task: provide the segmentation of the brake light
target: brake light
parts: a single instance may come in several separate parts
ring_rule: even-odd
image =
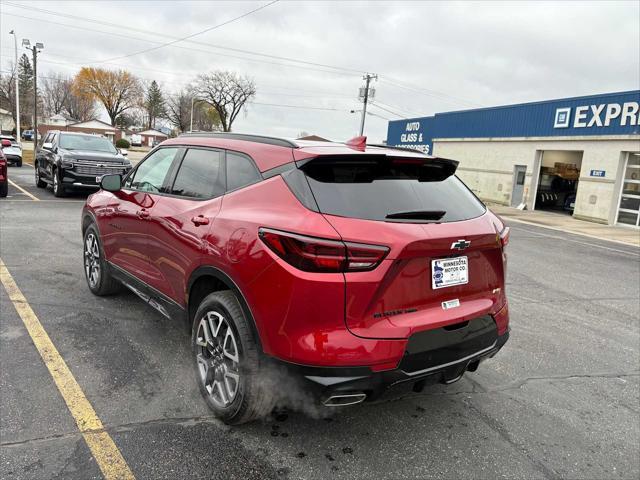
[[[337,273],[344,272],[366,271],[374,269],[385,257],[389,251],[388,247],[374,245],[370,245],[311,237],[265,228],[259,228],[259,237],[271,250],[288,263],[301,270],[311,272]]]
[[[504,248],[508,245],[510,236],[510,227],[506,226],[505,226],[503,230],[499,233],[500,242],[503,248]]]

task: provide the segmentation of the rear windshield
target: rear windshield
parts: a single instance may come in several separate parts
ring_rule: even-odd
[[[380,157],[362,159],[313,160],[302,167],[320,211],[327,214],[353,218],[407,223],[452,222],[478,217],[485,212],[485,207],[457,177],[451,174],[455,166],[448,173],[436,172],[430,164],[431,160],[421,160],[386,157]]]
[[[82,150],[104,152],[116,154],[117,150],[110,141],[103,137],[88,135],[68,135],[60,134],[60,147],[69,150]]]

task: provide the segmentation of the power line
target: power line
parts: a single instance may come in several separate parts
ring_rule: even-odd
[[[324,69],[301,65],[289,64],[284,63],[245,57],[189,47],[177,45],[172,45],[172,48],[176,48],[189,51],[204,53],[211,55],[238,59],[250,62],[275,65],[287,68],[294,68],[332,74],[337,75],[352,76],[352,73]],[[57,25],[68,28],[75,29],[112,36],[158,44],[162,42],[107,31],[94,29],[47,20],[39,18],[3,12],[3,15],[6,15],[44,23]],[[93,62],[82,62],[73,63],[80,66],[86,63],[91,63]],[[128,68],[139,68],[136,66],[124,66]],[[107,63],[110,65],[116,65],[118,64]],[[223,48],[214,46],[213,48]]]
[[[279,0],[274,0],[268,4],[264,5],[241,16],[197,33],[182,38],[169,36],[164,33],[146,30],[124,25],[45,9],[12,2],[4,1],[3,5],[42,13],[106,26],[138,32],[142,34],[172,38],[172,41],[164,43],[156,41],[124,34],[93,29],[5,12],[3,14],[62,26],[68,28],[74,28],[87,31],[158,44],[157,46],[129,54],[99,61],[77,63],[107,63],[112,60],[125,58],[168,46],[238,59],[251,62],[255,62],[343,75],[349,75],[353,73],[363,73],[361,70],[302,60],[294,58],[268,54],[261,52],[228,47],[190,39],[193,37],[237,20],[254,12],[269,6]],[[415,86],[381,74],[381,81],[389,85],[426,96],[438,98],[447,102],[477,107],[482,106],[474,102],[444,93]],[[300,65],[294,65],[255,59],[199,49],[183,47],[175,44],[181,41],[197,45],[202,45],[211,48],[237,52],[242,54],[282,60]],[[172,75],[181,75],[178,73],[173,73],[165,72]],[[312,66],[332,69],[311,68]],[[141,68],[131,66],[128,68]]]
[[[236,48],[187,39],[184,43],[190,43],[203,46],[257,56],[280,60],[312,66],[319,67],[328,68],[345,72],[361,74],[362,70],[326,64],[293,58]],[[179,40],[178,37],[172,37],[163,32],[145,30],[120,24],[98,20],[91,18],[73,15],[64,13],[11,2],[4,1],[3,4],[8,6],[35,11],[51,15],[57,16],[94,23],[121,29],[132,30],[145,34],[175,40]],[[159,43],[146,39],[142,39],[129,36],[129,38],[155,43]],[[101,31],[101,33],[123,36],[112,32],[107,32]],[[57,24],[72,27],[74,27],[67,24]],[[18,15],[5,13],[7,15]]]
[[[377,99],[375,101],[375,105],[382,105],[388,108],[394,109],[394,110],[402,112],[406,112],[405,113],[407,118],[412,117],[417,117],[424,116],[424,113],[417,113],[409,110],[403,107],[387,103],[383,103]],[[403,115],[399,115],[397,116],[401,116]]]
[[[178,38],[169,42],[164,43],[160,45],[128,54],[99,61],[90,63],[105,63],[126,58],[160,49],[178,43],[219,28],[244,18],[252,14],[270,6],[278,2],[280,0],[273,0],[268,3],[232,19],[181,38]]]
[[[98,24],[120,29],[135,31],[148,35],[159,36],[163,38],[172,38],[171,42],[165,43],[118,33],[85,28],[77,26],[4,12],[4,14],[58,25],[70,28],[75,28],[88,31],[153,43],[159,43],[158,48],[155,47],[131,54],[113,58],[118,59],[168,46],[217,55],[249,61],[317,71],[345,75],[364,72],[361,70],[302,60],[290,57],[280,56],[197,41],[188,39],[203,32],[201,32],[182,38],[168,36],[164,33],[156,32],[80,16],[4,1],[3,5],[39,12],[46,14]],[[383,82],[396,87],[431,97],[439,98],[450,103],[461,104],[468,106],[479,107],[483,106],[474,102],[438,91],[415,86],[388,76],[382,73],[380,77]],[[174,44],[181,41],[193,44],[206,46],[211,48],[237,52],[249,55],[275,59],[300,64],[302,65],[292,65],[242,57],[222,53],[183,47]],[[110,59],[83,63],[107,63]],[[303,65],[332,69],[324,70],[316,68],[304,67]],[[275,2],[272,2],[259,8],[264,8]],[[245,16],[253,12],[248,12]]]
[[[377,108],[392,114],[396,116],[401,118],[405,118],[404,115],[399,114],[393,111],[383,107],[378,104],[381,102],[375,102],[377,103],[372,103],[373,106],[377,107]]]
[[[325,107],[299,106],[301,105],[276,104],[270,103],[254,102],[250,102],[249,105],[258,105],[278,107],[291,108],[298,109],[315,110],[334,111],[345,112],[349,112],[350,110]]]
[[[387,76],[382,76],[381,81],[390,85],[403,89],[424,95],[432,97],[439,98],[443,100],[451,102],[452,99],[458,103],[465,104],[469,106],[479,107],[483,106],[476,103],[440,92],[436,91],[403,84]]]
[[[348,112],[351,110],[328,107],[320,107],[300,105],[280,104],[275,103],[255,102],[248,102],[247,105],[253,105],[268,106],[285,108],[289,108],[309,110],[333,111],[342,112]],[[167,98],[177,98],[178,95],[169,93],[167,92],[163,92],[163,96]],[[55,77],[42,75],[38,75],[38,79],[44,79],[59,80]],[[12,73],[11,70],[0,70],[0,72],[5,73]]]

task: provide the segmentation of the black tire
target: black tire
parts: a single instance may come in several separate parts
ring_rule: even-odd
[[[202,300],[194,317],[192,329],[192,350],[196,379],[201,392],[207,404],[214,414],[226,424],[236,425],[252,421],[270,414],[275,405],[276,399],[274,392],[275,385],[271,385],[265,375],[266,367],[260,351],[253,338],[249,324],[235,295],[230,291],[220,291],[210,294]],[[204,373],[201,363],[204,349],[211,349],[201,344],[206,342],[199,332],[206,315],[222,315],[226,323],[226,328],[230,328],[235,336],[236,353],[238,358],[237,372],[240,376],[236,386],[236,393],[226,406],[222,406],[216,401],[214,393],[216,389],[212,386],[212,391],[208,390],[205,379],[209,373],[209,368]],[[212,376],[217,375],[217,370],[211,365]],[[227,339],[225,335],[222,347],[224,353]],[[223,360],[230,361],[223,354],[219,354]],[[227,388],[218,382],[218,389]],[[220,326],[218,332],[225,328]],[[215,361],[213,356],[208,360]]]
[[[8,182],[6,181],[1,183],[0,184],[0,198],[3,198],[7,196],[8,192]]]
[[[105,259],[104,252],[97,229],[93,223],[85,231],[83,238],[83,265],[87,284],[91,292],[98,296],[104,296],[113,294],[120,290],[121,286],[120,282],[111,275],[108,264]],[[91,260],[95,260],[98,268],[96,277],[91,276],[95,270],[88,268],[88,262],[92,266]],[[95,249],[88,246],[93,238],[95,241]],[[98,259],[95,259],[96,250],[98,255]],[[91,256],[88,254],[91,249]]]
[[[16,163],[17,168],[18,167],[22,167],[22,160],[18,160]]]
[[[53,169],[52,173],[53,183],[53,190],[54,196],[59,198],[64,197],[66,196],[66,192],[61,180],[59,177],[57,169]]]
[[[41,180],[39,167],[37,163],[35,163],[34,166],[35,174],[34,172],[35,178],[35,183],[38,188],[44,188],[48,185],[47,184],[42,178]]]

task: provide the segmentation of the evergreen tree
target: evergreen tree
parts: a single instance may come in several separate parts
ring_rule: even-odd
[[[145,95],[144,105],[143,105],[147,115],[147,128],[150,129],[155,128],[156,119],[163,117],[166,112],[166,107],[164,98],[161,89],[154,79],[149,86]]]
[[[24,128],[32,125],[33,116],[34,94],[33,90],[34,84],[34,71],[30,60],[27,54],[23,54],[18,61],[18,80],[20,92],[20,96],[21,124]]]

